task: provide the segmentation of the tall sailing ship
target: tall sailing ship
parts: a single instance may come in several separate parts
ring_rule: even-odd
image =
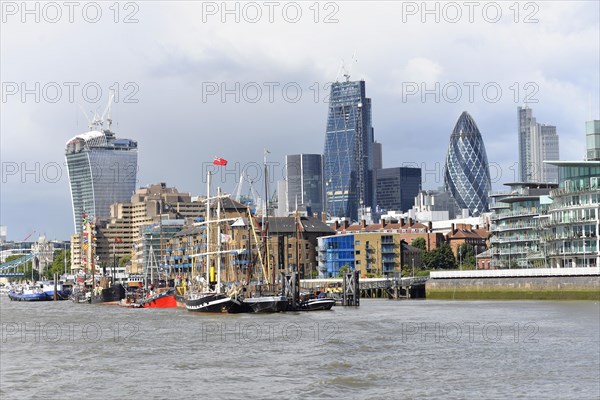
[[[194,255],[191,257],[205,257],[205,277],[200,278],[186,293],[185,298],[185,304],[188,311],[196,312],[223,313],[246,312],[250,310],[243,303],[241,298],[242,288],[239,288],[234,285],[226,292],[222,286],[221,277],[221,268],[223,252],[221,244],[222,240],[221,223],[225,221],[221,219],[221,192],[220,188],[217,189],[216,204],[216,220],[211,220],[210,190],[211,175],[209,171],[207,182],[206,215],[206,221],[198,223],[205,225],[206,239],[206,248],[204,253]],[[217,225],[217,230],[216,235],[211,235],[211,225]],[[216,256],[216,266],[212,259]]]

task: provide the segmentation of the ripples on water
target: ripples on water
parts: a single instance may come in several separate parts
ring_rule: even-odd
[[[0,396],[3,400],[30,398],[56,399],[61,398],[111,399],[116,398],[235,398],[445,398],[468,399],[559,398],[600,399],[600,306],[592,302],[471,302],[363,300],[359,308],[336,307],[330,312],[267,314],[259,315],[208,315],[189,313],[183,309],[127,309],[114,306],[78,305],[68,302],[24,303],[1,298],[2,346],[0,361]]]

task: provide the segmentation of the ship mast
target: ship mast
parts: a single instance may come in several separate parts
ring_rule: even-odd
[[[207,173],[207,183],[206,206],[206,259],[205,263],[206,271],[206,276],[207,290],[210,284],[210,251],[209,247],[210,237],[210,192],[211,174],[209,170]]]
[[[216,271],[217,278],[216,289],[216,293],[220,293],[221,280],[221,241],[222,243],[221,236],[220,209],[221,189],[219,186],[217,189],[217,203],[216,207],[217,229],[217,273]]]

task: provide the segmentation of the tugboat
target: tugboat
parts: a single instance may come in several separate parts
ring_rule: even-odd
[[[177,307],[177,303],[176,292],[174,288],[171,288],[166,291],[159,293],[154,294],[148,297],[141,299],[138,303],[141,308],[172,308]]]
[[[93,289],[90,301],[91,304],[108,303],[117,303],[126,297],[125,289],[121,283],[111,283],[109,278],[104,277],[100,279],[99,284]]]

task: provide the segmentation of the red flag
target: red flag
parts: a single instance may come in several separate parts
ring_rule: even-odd
[[[215,157],[213,163],[215,165],[222,166],[226,166],[228,161],[223,158],[219,157]]]

